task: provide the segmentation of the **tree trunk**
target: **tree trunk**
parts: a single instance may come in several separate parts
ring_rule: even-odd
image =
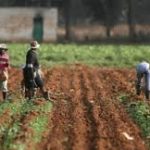
[[[127,15],[127,19],[129,27],[129,35],[131,38],[135,38],[135,34],[136,36],[135,31],[135,26],[133,22],[133,13],[132,0],[127,0],[127,4],[128,10]]]
[[[70,16],[71,18],[71,10],[70,12],[71,4],[71,0],[65,0],[64,5],[64,7],[65,11],[64,9],[65,17],[65,40],[70,40],[71,26],[71,21],[70,23],[71,19]]]
[[[109,10],[107,8],[106,17],[106,34],[107,38],[110,38],[111,36],[111,23],[110,22],[111,20],[110,15],[112,14],[109,14]]]
[[[107,38],[110,38],[111,34],[110,35],[111,31],[111,15],[110,10],[108,6],[108,2],[104,0],[101,0],[101,2],[103,6],[105,15],[105,20],[104,18],[105,22],[104,23],[106,27],[106,34]]]

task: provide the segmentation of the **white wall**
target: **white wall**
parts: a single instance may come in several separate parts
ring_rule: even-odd
[[[44,23],[43,25],[44,31],[43,40],[44,42],[55,41],[57,40],[57,26],[58,14],[57,9],[53,8],[22,8],[14,7],[12,8],[0,8],[0,41],[16,41],[14,42],[21,41],[27,41],[32,40],[33,24],[33,18],[38,14],[40,14],[43,18]]]

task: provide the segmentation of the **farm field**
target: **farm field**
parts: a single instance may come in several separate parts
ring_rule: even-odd
[[[0,144],[1,150],[44,150],[100,150],[147,150],[148,148],[141,131],[137,124],[134,122],[126,111],[124,107],[120,102],[119,99],[123,94],[128,93],[128,99],[133,100],[143,101],[142,97],[135,97],[134,82],[135,75],[134,70],[130,69],[101,68],[95,67],[91,67],[77,64],[79,65],[72,65],[61,67],[54,67],[50,69],[45,69],[44,71],[46,83],[46,87],[51,91],[51,96],[53,100],[53,103],[42,99],[37,99],[32,102],[27,102],[27,100],[22,99],[19,92],[19,81],[21,81],[21,73],[19,69],[13,68],[10,75],[11,80],[9,81],[11,93],[15,93],[11,96],[18,97],[10,102],[5,102],[0,105],[0,114],[1,118],[0,123]]]
[[[148,45],[137,45],[139,44],[131,45],[119,45],[107,44],[109,45],[103,44],[77,44],[73,43],[71,44],[41,44],[41,46],[39,50],[38,50],[40,61],[42,65],[42,67],[52,67],[58,65],[78,64],[76,63],[84,64],[92,66],[118,67],[122,68],[123,67],[133,68],[138,63],[143,60],[147,60],[148,61],[150,60],[149,55],[150,57],[150,46]],[[25,63],[25,57],[26,53],[29,48],[29,44],[12,44],[8,44],[8,45],[11,61],[11,65],[16,67],[20,67],[21,65]]]
[[[11,100],[4,101],[0,100],[0,150],[150,150],[150,102],[145,101],[144,95],[138,96],[135,95],[135,65],[142,60],[149,60],[150,53],[149,49],[149,45],[109,45],[97,44],[93,45],[63,44],[41,44],[40,50],[38,51],[40,60],[45,77],[46,88],[50,91],[51,99],[53,101],[47,101],[40,97],[37,98],[30,101],[24,98],[21,94],[21,87],[20,83],[22,79],[22,72],[21,67],[25,62],[25,56],[28,46],[27,44],[8,43],[11,64],[9,84],[10,96]]]

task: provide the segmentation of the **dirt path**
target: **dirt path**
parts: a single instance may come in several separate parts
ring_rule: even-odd
[[[124,93],[130,93],[131,96],[134,96],[134,71],[125,69],[124,70],[114,69],[91,68],[84,66],[70,66],[68,67],[63,67],[50,69],[44,71],[46,76],[46,86],[52,91],[54,100],[55,101],[54,106],[52,117],[49,122],[50,122],[49,126],[50,130],[47,130],[46,137],[38,144],[37,149],[42,150],[108,150],[146,150],[146,147],[142,138],[141,137],[141,133],[136,124],[131,120],[118,100],[118,96]],[[130,140],[123,134],[126,133],[134,139]]]

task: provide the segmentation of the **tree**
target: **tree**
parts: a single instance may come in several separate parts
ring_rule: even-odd
[[[110,37],[111,28],[116,24],[118,20],[121,15],[122,7],[123,4],[122,3],[123,0],[93,0],[95,1],[87,0],[83,0],[83,1],[90,9],[93,14],[95,20],[97,20],[104,24],[106,27],[106,33],[107,37]]]
[[[8,0],[0,0],[0,6],[13,6],[16,2],[18,0],[10,0],[12,1]]]
[[[131,38],[135,38],[135,27],[133,21],[133,7],[132,0],[127,0],[127,20],[129,27],[129,34]]]
[[[0,6],[23,6],[21,7],[26,6],[40,6],[49,7],[52,1],[52,0],[4,0],[0,0]],[[55,0],[53,0],[53,1],[57,1]]]
[[[71,34],[70,28],[71,24],[70,26],[71,22],[71,19],[70,21],[71,17],[71,0],[64,0],[63,6],[64,10],[64,14],[65,24],[65,32],[66,30],[65,38],[66,40],[70,40],[70,32]]]

